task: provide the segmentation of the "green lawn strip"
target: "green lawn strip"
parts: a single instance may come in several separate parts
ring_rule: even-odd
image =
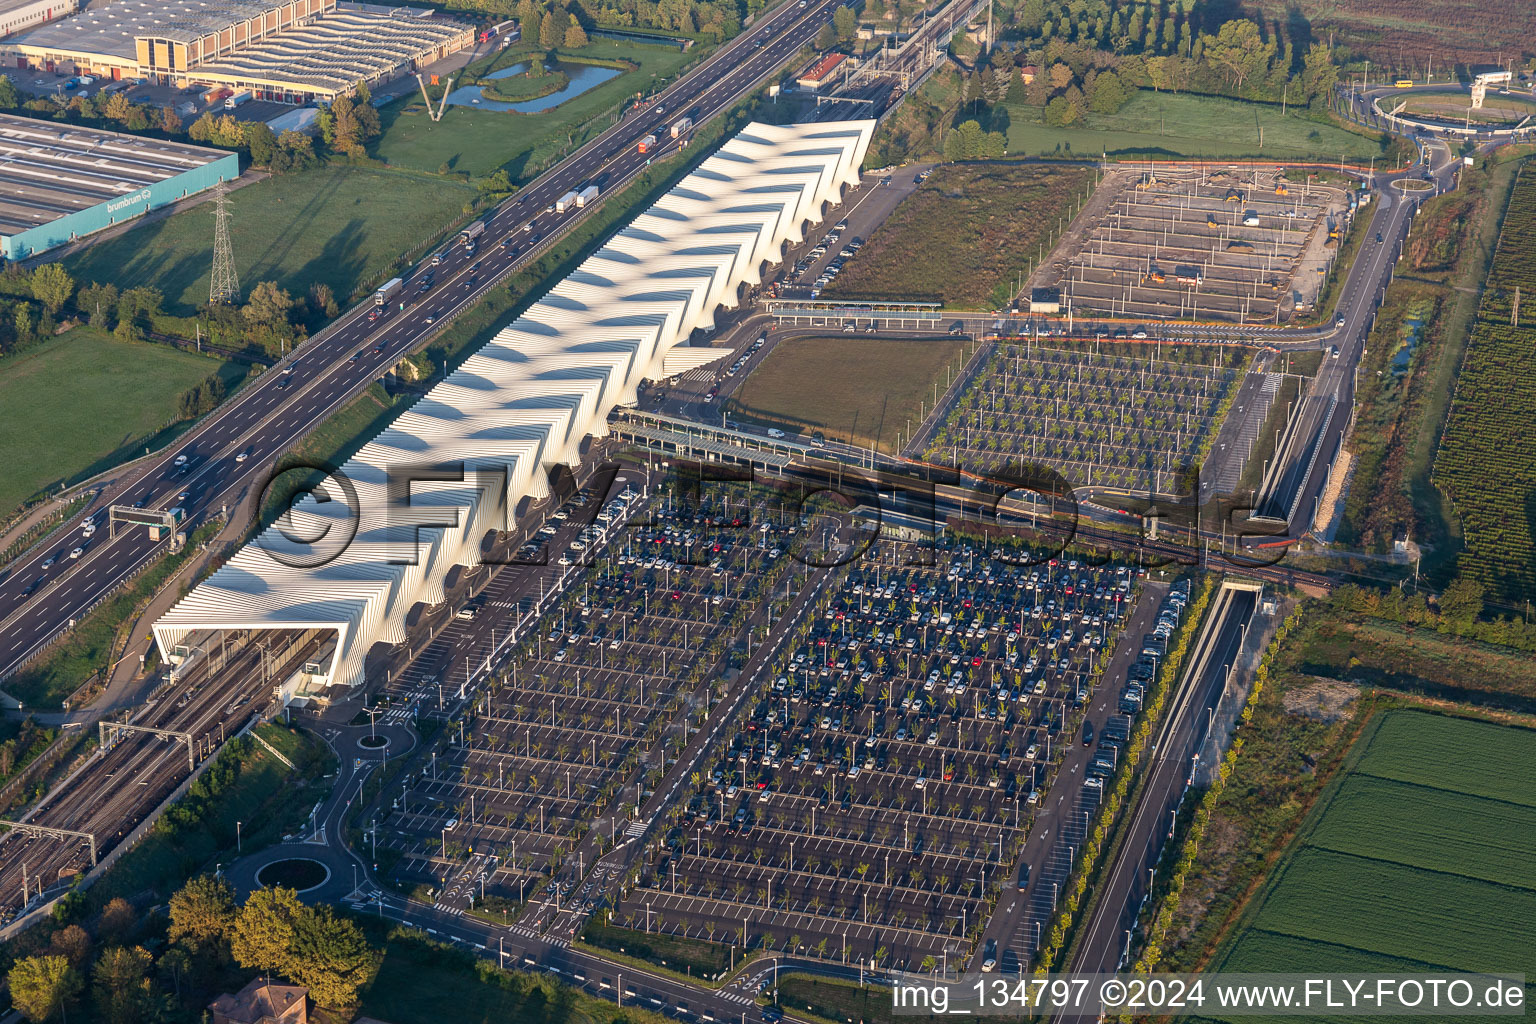
[[[656,934],[600,923],[595,917],[586,925],[576,945],[601,956],[714,989],[728,983],[737,970],[762,955],[762,950],[753,950],[744,958],[738,945]]]
[[[783,973],[779,980],[779,1006],[798,1017],[810,1016],[833,1022],[863,1021],[869,1024],[891,1024],[916,1018],[906,1015],[898,1017],[892,1010],[890,988],[859,986],[855,983],[795,973]]]
[[[306,296],[312,283],[327,283],[341,303],[398,265],[402,254],[424,248],[445,226],[465,215],[477,198],[477,190],[461,182],[386,169],[338,163],[299,173],[275,176],[232,192],[229,197],[231,242],[241,288],[247,293],[258,281],[273,280],[295,297]],[[65,266],[78,282],[112,282],[120,288],[151,286],[163,291],[167,311],[186,316],[208,301],[213,242],[213,204],[205,203],[171,217],[139,226],[65,259]]]
[[[947,337],[922,340],[863,339],[855,335],[789,339],[778,343],[727,404],[727,414],[744,421],[798,430],[820,428],[829,436],[869,447],[878,438],[881,450],[893,451],[896,435],[915,428],[922,403],[932,403],[936,381],[940,393],[946,388],[945,369],[958,370],[969,355],[969,341]]]
[[[545,975],[499,969],[495,964],[446,943],[435,942],[423,933],[359,914],[353,916],[373,945],[384,950],[383,962],[372,980],[362,990],[359,1012],[397,1024],[441,1024],[449,1007],[454,1024],[505,1024],[509,1022],[564,1022],[568,1024],[670,1024],[671,1019],[646,1009],[608,1001],[554,981]]]
[[[586,48],[555,53],[558,59],[626,62],[638,66],[545,111],[527,114],[448,105],[440,122],[430,120],[419,94],[412,94],[381,109],[384,134],[369,146],[371,155],[392,165],[437,173],[441,168],[479,178],[504,168],[515,182],[529,181],[553,162],[608,127],[623,105],[638,93],[651,93],[686,67],[706,57],[711,48],[696,46],[686,54],[673,47],[594,38]],[[470,76],[476,77],[544,52],[531,46],[515,48],[482,65],[471,66]],[[429,91],[436,101],[441,88]]]
[[[120,638],[120,632],[140,611],[164,583],[189,560],[199,555],[199,546],[218,532],[219,524],[210,522],[192,532],[181,552],[162,556],[128,585],[106,600],[78,622],[65,638],[5,681],[4,689],[28,706],[52,711],[97,673],[107,669]]]
[[[1280,106],[1213,96],[1162,93],[1142,90],[1115,114],[1088,114],[1085,124],[1062,127],[1044,125],[1039,107],[1009,105],[1008,154],[1013,155],[1073,155],[1085,158],[1142,156],[1157,159],[1190,158],[1316,159],[1326,161],[1361,162],[1384,155],[1386,143],[1381,136],[1369,137],[1328,120],[1315,119],[1303,108],[1292,108],[1283,114]]]
[[[0,363],[0,481],[0,515],[36,493],[85,478],[135,456],[154,445],[177,423],[177,396],[213,373],[227,374],[226,387],[244,377],[244,366],[155,344],[126,344],[92,327],[80,326]]]

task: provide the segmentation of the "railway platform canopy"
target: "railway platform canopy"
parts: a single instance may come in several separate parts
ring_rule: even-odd
[[[378,435],[169,610],[153,627],[162,655],[195,631],[324,629],[336,633],[334,653],[317,687],[360,685],[367,653],[374,644],[405,642],[407,613],[417,604],[440,604],[452,569],[478,564],[485,534],[509,529],[531,505],[549,495],[549,473],[579,461],[586,440],[609,435],[609,413],[635,403],[640,382],[664,376],[668,353],[713,327],[715,311],[735,306],[849,187],[855,184],[876,122],[855,120],[788,125],[750,123]]]

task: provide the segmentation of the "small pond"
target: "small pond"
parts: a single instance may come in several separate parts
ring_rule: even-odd
[[[570,79],[565,88],[545,96],[517,102],[505,102],[484,98],[481,85],[462,86],[452,91],[447,98],[448,104],[495,111],[514,111],[524,113],[534,113],[550,109],[621,74],[621,69],[584,64],[555,61],[547,65],[548,69],[564,73]],[[502,79],[521,74],[529,69],[531,62],[523,61],[489,74],[485,78]]]

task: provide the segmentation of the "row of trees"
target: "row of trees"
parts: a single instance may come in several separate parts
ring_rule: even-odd
[[[536,40],[546,49],[564,48],[573,49],[587,45],[589,31],[594,27],[641,28],[718,40],[734,35],[740,29],[744,16],[762,10],[763,0],[751,0],[744,6],[732,0],[574,0],[565,3],[560,0],[467,0],[464,6],[497,14],[514,14],[518,19],[524,40]]]
[[[308,988],[311,998],[326,1008],[347,1008],[356,1004],[360,987],[373,977],[380,959],[353,921],[338,917],[330,907],[306,908],[291,888],[266,888],[253,893],[243,906],[237,906],[233,889],[224,879],[206,875],[193,878],[169,900],[168,945],[157,959],[134,938],[147,929],[132,904],[120,897],[110,901],[95,924],[95,935],[77,923],[56,930],[47,949],[14,962],[7,976],[12,1003],[30,1022],[65,1018],[85,1000],[87,978],[90,983],[89,1002],[98,1020],[116,1024],[182,1019],[182,999],[221,982],[233,964],[252,971],[281,975]]]

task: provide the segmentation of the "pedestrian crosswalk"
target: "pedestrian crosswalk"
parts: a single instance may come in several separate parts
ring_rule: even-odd
[[[625,833],[626,839],[632,840],[637,839],[645,834],[647,822],[635,820],[628,823],[625,829]]]
[[[708,382],[714,380],[715,376],[715,371],[707,367],[700,367],[687,371],[680,375],[680,380],[688,382]]]

